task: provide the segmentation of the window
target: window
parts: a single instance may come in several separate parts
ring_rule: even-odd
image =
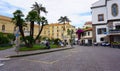
[[[100,38],[100,41],[104,41],[104,38]]]
[[[112,14],[113,16],[117,16],[118,14],[118,6],[115,2],[115,4],[113,4],[111,8]]]
[[[88,32],[88,37],[90,34],[90,32]]]
[[[105,34],[106,32],[106,28],[101,28],[97,29],[98,34]]]
[[[56,31],[59,32],[59,30]]]
[[[2,25],[2,31],[5,31],[5,25]]]
[[[83,36],[86,36],[86,32],[85,33],[84,31]]]
[[[120,25],[115,26],[116,29],[119,30],[120,30]]]
[[[104,21],[104,14],[99,14],[98,17],[98,21]]]

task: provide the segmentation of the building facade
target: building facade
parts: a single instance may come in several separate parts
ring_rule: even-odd
[[[88,21],[90,22],[86,22],[83,27],[83,31],[84,31],[81,35],[81,44],[84,45],[92,45],[93,41],[93,37],[92,26],[92,22]]]
[[[0,16],[0,32],[7,33],[14,33],[14,27],[15,27],[13,23],[12,22],[11,18],[3,16]]]
[[[76,36],[75,31],[76,31],[75,27],[69,24],[70,23],[62,24],[55,23],[53,24],[49,24],[44,26],[42,32],[40,36],[45,37],[47,37],[51,39],[53,38],[55,38],[53,39],[58,38],[62,40],[67,40],[69,43],[70,35],[67,34],[67,30],[70,29],[68,30],[73,30],[74,31],[73,36],[75,37]],[[15,28],[15,24],[13,23],[11,18],[9,17],[4,16],[0,16],[0,32],[7,33],[13,33],[14,34],[16,29]],[[23,28],[25,36],[28,36],[30,33],[29,28],[30,30],[30,25],[29,24],[31,23],[27,22],[26,21],[27,25],[27,26]],[[34,37],[38,35],[39,29],[40,25],[39,27],[36,23],[34,26]],[[63,29],[64,28],[66,29]]]
[[[93,35],[94,39],[94,42],[100,43],[103,42],[111,42],[109,43],[116,42],[120,42],[120,29],[119,31],[120,27],[120,3],[119,5],[120,1],[120,0],[100,0],[98,1],[93,4],[92,5],[91,10],[92,8],[92,18],[93,26],[93,30],[94,32],[92,33],[96,35]]]
[[[55,23],[51,24],[44,26],[41,36],[50,38],[51,40],[53,38],[54,39],[58,38],[63,41],[67,40],[65,41],[69,42],[70,38],[70,35],[68,35],[68,29],[71,30],[75,31],[74,32],[72,35],[75,37],[76,37],[75,30],[76,32],[76,30],[75,26],[73,26],[68,23],[64,24]]]

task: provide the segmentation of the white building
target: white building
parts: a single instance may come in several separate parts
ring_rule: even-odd
[[[81,34],[81,44],[84,45],[92,45],[93,41],[93,37],[91,36],[93,36],[92,31],[92,22],[90,21],[88,22],[86,22],[83,27],[84,28],[82,28],[84,32]]]
[[[119,31],[120,27],[120,0],[100,0],[98,1],[93,4],[92,5],[91,10],[92,8],[92,16],[93,30],[94,32],[92,33],[96,35],[93,35],[94,39],[94,42],[100,43],[105,41],[110,42],[110,43],[114,41],[115,42],[116,42],[120,41],[120,29]],[[103,38],[107,36],[108,37],[107,41],[105,38]]]

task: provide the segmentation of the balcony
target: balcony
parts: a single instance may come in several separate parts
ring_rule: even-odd
[[[120,29],[111,29],[113,30],[109,30],[109,34],[120,34]]]

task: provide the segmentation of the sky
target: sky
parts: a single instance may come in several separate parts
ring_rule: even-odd
[[[13,12],[15,12],[17,10],[21,10],[25,16],[27,15],[30,10],[31,12],[31,8],[33,4],[35,4],[36,1],[38,4],[42,4],[45,8],[46,6],[46,10],[49,12],[45,15],[44,13],[41,13],[41,15],[46,17],[48,21],[49,24],[54,23],[58,23],[58,19],[62,16],[66,16],[72,21],[70,22],[71,24],[72,25],[76,27],[81,27],[86,23],[84,22],[91,21],[92,19],[91,12],[91,8],[92,4],[96,2],[97,1],[99,0],[0,0],[0,15],[11,17],[13,17]]]

